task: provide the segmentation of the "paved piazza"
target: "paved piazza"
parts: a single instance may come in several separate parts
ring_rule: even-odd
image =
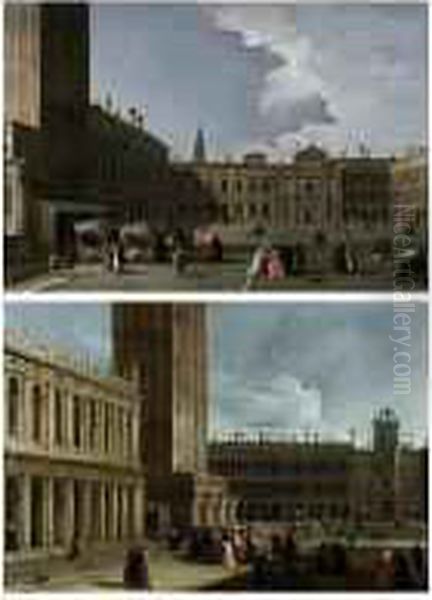
[[[118,550],[112,554],[108,554],[103,558],[91,559],[87,558],[69,563],[62,562],[60,566],[56,565],[52,569],[46,564],[41,571],[37,582],[21,583],[16,587],[11,586],[11,591],[80,591],[92,591],[105,589],[111,591],[124,590],[122,581],[123,561],[124,551]],[[151,545],[149,552],[149,567],[152,589],[158,591],[186,591],[204,589],[208,587],[219,586],[223,587],[223,583],[230,575],[222,565],[199,564],[179,558],[157,545]]]
[[[244,290],[247,265],[243,261],[218,264],[208,264],[190,265],[185,273],[179,276],[174,274],[172,267],[168,264],[130,265],[120,275],[107,272],[99,265],[80,265],[68,270],[61,270],[22,281],[10,289],[17,291],[41,292],[46,291],[95,291],[104,290],[127,291],[191,291],[195,290],[206,291],[216,291],[221,290],[234,292]],[[337,290],[381,290],[391,288],[391,282],[380,277],[325,277],[312,276],[308,277],[288,277],[283,280],[272,282],[262,280],[256,283],[253,289],[264,291],[293,290],[316,290],[318,283],[320,289]]]

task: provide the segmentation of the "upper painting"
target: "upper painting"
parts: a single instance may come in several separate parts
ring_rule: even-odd
[[[427,5],[221,4],[42,4],[18,2],[5,4],[4,97],[5,146],[4,247],[6,287],[16,291],[201,291],[364,290],[413,292],[427,287]]]

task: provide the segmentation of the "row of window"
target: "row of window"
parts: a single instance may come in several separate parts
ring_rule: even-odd
[[[213,459],[210,464],[211,468],[215,472],[226,475],[235,474],[243,474],[248,476],[271,477],[284,477],[308,475],[342,475],[347,473],[347,464],[344,462],[333,462],[293,463],[250,462],[244,462],[237,460],[223,460]]]
[[[28,399],[24,395],[24,382],[14,375],[7,378],[7,432],[10,437],[19,437],[20,435],[38,445],[48,447],[50,438],[49,421],[50,402],[52,403],[53,442],[57,448],[72,448],[77,451],[113,454],[130,458],[134,453],[133,410],[106,401],[76,394],[67,394],[59,388],[55,388],[51,399],[50,390],[37,383],[33,384]],[[31,421],[29,423],[25,413],[27,402],[30,402]],[[25,431],[20,431],[21,423]]]
[[[388,208],[377,205],[368,205],[364,206],[354,205],[349,206],[344,206],[342,211],[344,222],[351,223],[358,221],[374,222],[379,221],[386,223],[390,221],[390,212]]]
[[[253,177],[246,180],[232,180],[225,178],[214,180],[212,186],[216,194],[220,191],[223,195],[231,192],[239,194],[246,193],[262,193],[266,194],[286,189],[287,183],[295,182],[295,187],[298,193],[310,195],[321,195],[325,189],[325,182],[321,179],[315,179],[311,178],[303,179],[295,179],[291,177],[287,177],[283,179],[269,178],[263,178]]]
[[[348,505],[343,503],[324,503],[320,502],[310,503],[296,503],[298,504],[286,503],[246,502],[239,505],[237,516],[242,521],[277,521],[283,519],[289,520],[316,519],[324,519],[328,518],[333,519],[346,518],[349,513]]]
[[[268,521],[286,521],[318,519],[344,519],[348,517],[349,513],[349,509],[348,505],[342,502],[338,503],[324,503],[320,502],[312,503],[287,503],[275,502],[243,501],[238,504],[235,513],[235,518],[241,522]],[[228,521],[232,518],[232,510],[230,505],[226,505],[224,510],[225,514],[221,512],[222,506],[217,504],[209,504],[201,502],[198,508],[201,522],[203,525],[217,523],[224,518]]]

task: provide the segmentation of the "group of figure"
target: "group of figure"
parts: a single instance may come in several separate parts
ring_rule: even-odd
[[[285,269],[278,250],[274,248],[270,245],[262,244],[254,251],[250,265],[247,270],[246,278],[245,289],[251,289],[258,281],[262,280],[275,281],[283,279],[285,276]]]
[[[381,552],[377,558],[373,566],[373,571],[374,589],[390,590],[426,590],[427,586],[427,555],[418,545],[408,549],[386,549]]]
[[[201,558],[204,547],[208,556],[210,542],[223,565],[231,577],[246,577],[246,588],[251,591],[268,590],[278,591],[294,589],[305,589],[305,582],[312,589],[326,589],[325,578],[338,579],[343,590],[380,590],[384,591],[427,590],[427,552],[418,546],[404,549],[384,549],[379,552],[349,547],[341,543],[321,543],[315,550],[306,552],[299,550],[295,528],[290,528],[283,534],[274,534],[269,537],[245,528],[234,528],[220,532],[219,541],[212,535],[205,542],[204,538],[196,535],[189,536],[190,546],[189,556],[195,560]],[[127,552],[123,572],[123,585],[126,590],[151,590],[147,546],[134,544]],[[168,536],[169,548],[173,551],[180,550],[184,538],[176,529]],[[68,559],[75,560],[81,556],[78,538],[74,535]]]
[[[223,550],[222,558],[225,568],[234,574],[246,567],[246,585],[249,590],[279,590],[292,588],[293,567],[297,556],[297,546],[294,529],[289,528],[284,537],[277,535],[272,536],[270,541],[263,537],[253,535],[250,529],[235,529],[225,534],[222,543]]]
[[[246,566],[246,587],[250,590],[277,590],[305,589],[304,585],[310,585],[312,589],[326,589],[326,585],[333,586],[337,580],[342,589],[361,590],[365,589],[394,591],[401,590],[425,590],[427,586],[427,553],[418,546],[405,549],[386,549],[379,551],[351,548],[340,542],[328,543],[324,542],[314,550],[306,552],[299,549],[294,528],[290,528],[283,534],[274,534],[269,538],[262,535],[253,535],[250,529],[234,529],[225,533],[222,540],[222,560],[225,567],[235,576]]]

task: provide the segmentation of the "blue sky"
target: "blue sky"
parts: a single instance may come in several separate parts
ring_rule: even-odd
[[[379,407],[390,406],[396,409],[401,418],[403,431],[411,432],[422,442],[427,422],[426,409],[427,384],[426,379],[426,307],[418,303],[411,324],[411,395],[393,397],[393,343],[388,339],[392,332],[393,305],[389,303],[302,303],[244,304],[214,304],[209,310],[209,387],[212,400],[210,429],[260,428],[266,426],[276,429],[294,431],[308,428],[318,430],[325,436],[338,437],[355,427],[359,438],[364,442],[373,412]],[[110,365],[111,342],[110,308],[108,304],[84,304],[6,303],[5,327],[24,330],[40,341],[49,341],[72,350],[83,351],[98,359],[104,370]]]
[[[91,44],[92,90],[93,98],[104,99],[110,91],[116,104],[125,109],[133,105],[147,108],[149,128],[170,143],[174,154],[189,158],[197,126],[204,127],[210,152],[214,156],[237,155],[247,149],[256,148],[267,150],[277,156],[289,156],[300,143],[321,142],[335,151],[355,151],[360,143],[366,143],[377,153],[394,152],[426,142],[426,35],[427,11],[424,5],[282,5],[188,4],[166,5],[114,4],[93,4],[91,15],[92,40]]]

